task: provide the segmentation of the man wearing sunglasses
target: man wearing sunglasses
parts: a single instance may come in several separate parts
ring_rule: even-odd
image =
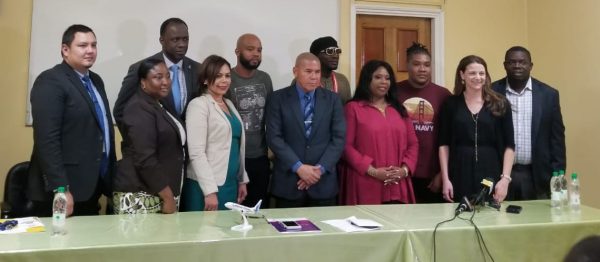
[[[349,82],[346,76],[340,73],[332,72],[338,68],[339,57],[342,51],[338,46],[337,41],[330,36],[326,36],[317,39],[313,41],[310,47],[310,52],[319,58],[321,65],[321,86],[338,94],[342,100],[343,105],[344,104],[351,99],[351,91]]]

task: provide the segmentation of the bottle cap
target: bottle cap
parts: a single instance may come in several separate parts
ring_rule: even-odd
[[[557,171],[553,171],[552,174],[553,178],[555,176],[558,176],[558,172]]]
[[[571,178],[573,179],[577,179],[577,173],[572,173]]]
[[[57,192],[60,193],[65,193],[65,188],[61,186],[62,187],[58,187]]]
[[[559,170],[559,175],[564,175],[565,174],[565,170]]]

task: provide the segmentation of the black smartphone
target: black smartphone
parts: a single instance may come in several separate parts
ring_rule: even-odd
[[[522,208],[521,206],[515,205],[509,205],[508,207],[507,205],[506,212],[510,213],[519,214],[521,212]]]
[[[281,221],[281,224],[283,224],[284,228],[289,231],[297,230],[301,230],[301,225],[300,225],[294,221]]]

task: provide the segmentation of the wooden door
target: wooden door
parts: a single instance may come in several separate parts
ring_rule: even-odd
[[[406,49],[411,46],[414,41],[424,44],[431,51],[431,18],[425,18],[386,16],[366,15],[357,15],[356,36],[356,82],[358,80],[362,66],[370,60],[374,59],[383,60],[389,63],[395,71],[396,80],[399,82],[408,78],[406,60]]]

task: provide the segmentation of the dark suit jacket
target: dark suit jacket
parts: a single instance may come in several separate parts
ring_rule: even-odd
[[[275,91],[269,100],[266,112],[267,134],[267,142],[275,156],[272,184],[272,192],[275,196],[291,200],[297,200],[307,195],[313,199],[326,199],[335,197],[338,191],[336,165],[344,148],[346,127],[341,100],[337,94],[323,88],[317,88],[315,92],[315,105],[312,131],[309,138],[305,138],[304,123],[304,115],[301,111],[299,98],[294,85]],[[318,183],[303,191],[297,189],[298,175],[290,169],[297,161],[311,165],[321,164],[326,171],[321,177]]]
[[[52,201],[52,193],[57,187],[69,185],[69,189],[76,202],[85,201],[93,197],[98,181],[103,181],[109,187],[115,162],[114,139],[114,129],[110,127],[110,145],[108,174],[104,180],[99,180],[100,162],[103,152],[103,132],[98,123],[94,105],[78,74],[67,64],[63,63],[43,72],[36,79],[31,91],[31,101],[33,121],[34,145],[29,173],[28,196],[31,200],[40,201]],[[108,103],[102,79],[96,74],[90,71],[90,77],[102,99],[105,108],[108,122],[112,122]],[[103,193],[110,195],[110,189]]]
[[[156,100],[139,89],[129,101],[123,112],[122,124],[123,136],[122,150],[123,158],[119,163],[117,172],[115,176],[113,188],[115,192],[137,192],[142,191],[155,195],[167,186],[171,188],[175,196],[179,195],[180,191],[184,159],[182,140],[177,125]]]
[[[566,170],[566,165],[565,128],[563,123],[559,99],[559,92],[553,88],[536,79],[532,78],[532,128],[531,132],[532,144],[532,168],[534,183],[537,195],[547,195],[549,190],[549,183],[551,176],[553,170]],[[506,77],[493,83],[493,89],[501,94],[506,95]]]
[[[140,88],[139,79],[137,75],[139,66],[144,59],[135,63],[130,66],[127,74],[123,80],[122,85],[113,109],[115,120],[120,131],[123,132],[121,126],[124,108],[129,100],[137,91]],[[185,112],[185,108],[191,99],[197,96],[199,87],[198,82],[199,63],[185,56],[183,60],[182,68],[186,83],[187,95],[186,103],[182,111]],[[174,104],[172,94],[171,92],[168,96],[161,100],[161,104],[174,116],[178,116],[181,120],[185,119],[184,115],[177,114]],[[163,52],[160,52],[145,59],[154,59],[164,60]]]

